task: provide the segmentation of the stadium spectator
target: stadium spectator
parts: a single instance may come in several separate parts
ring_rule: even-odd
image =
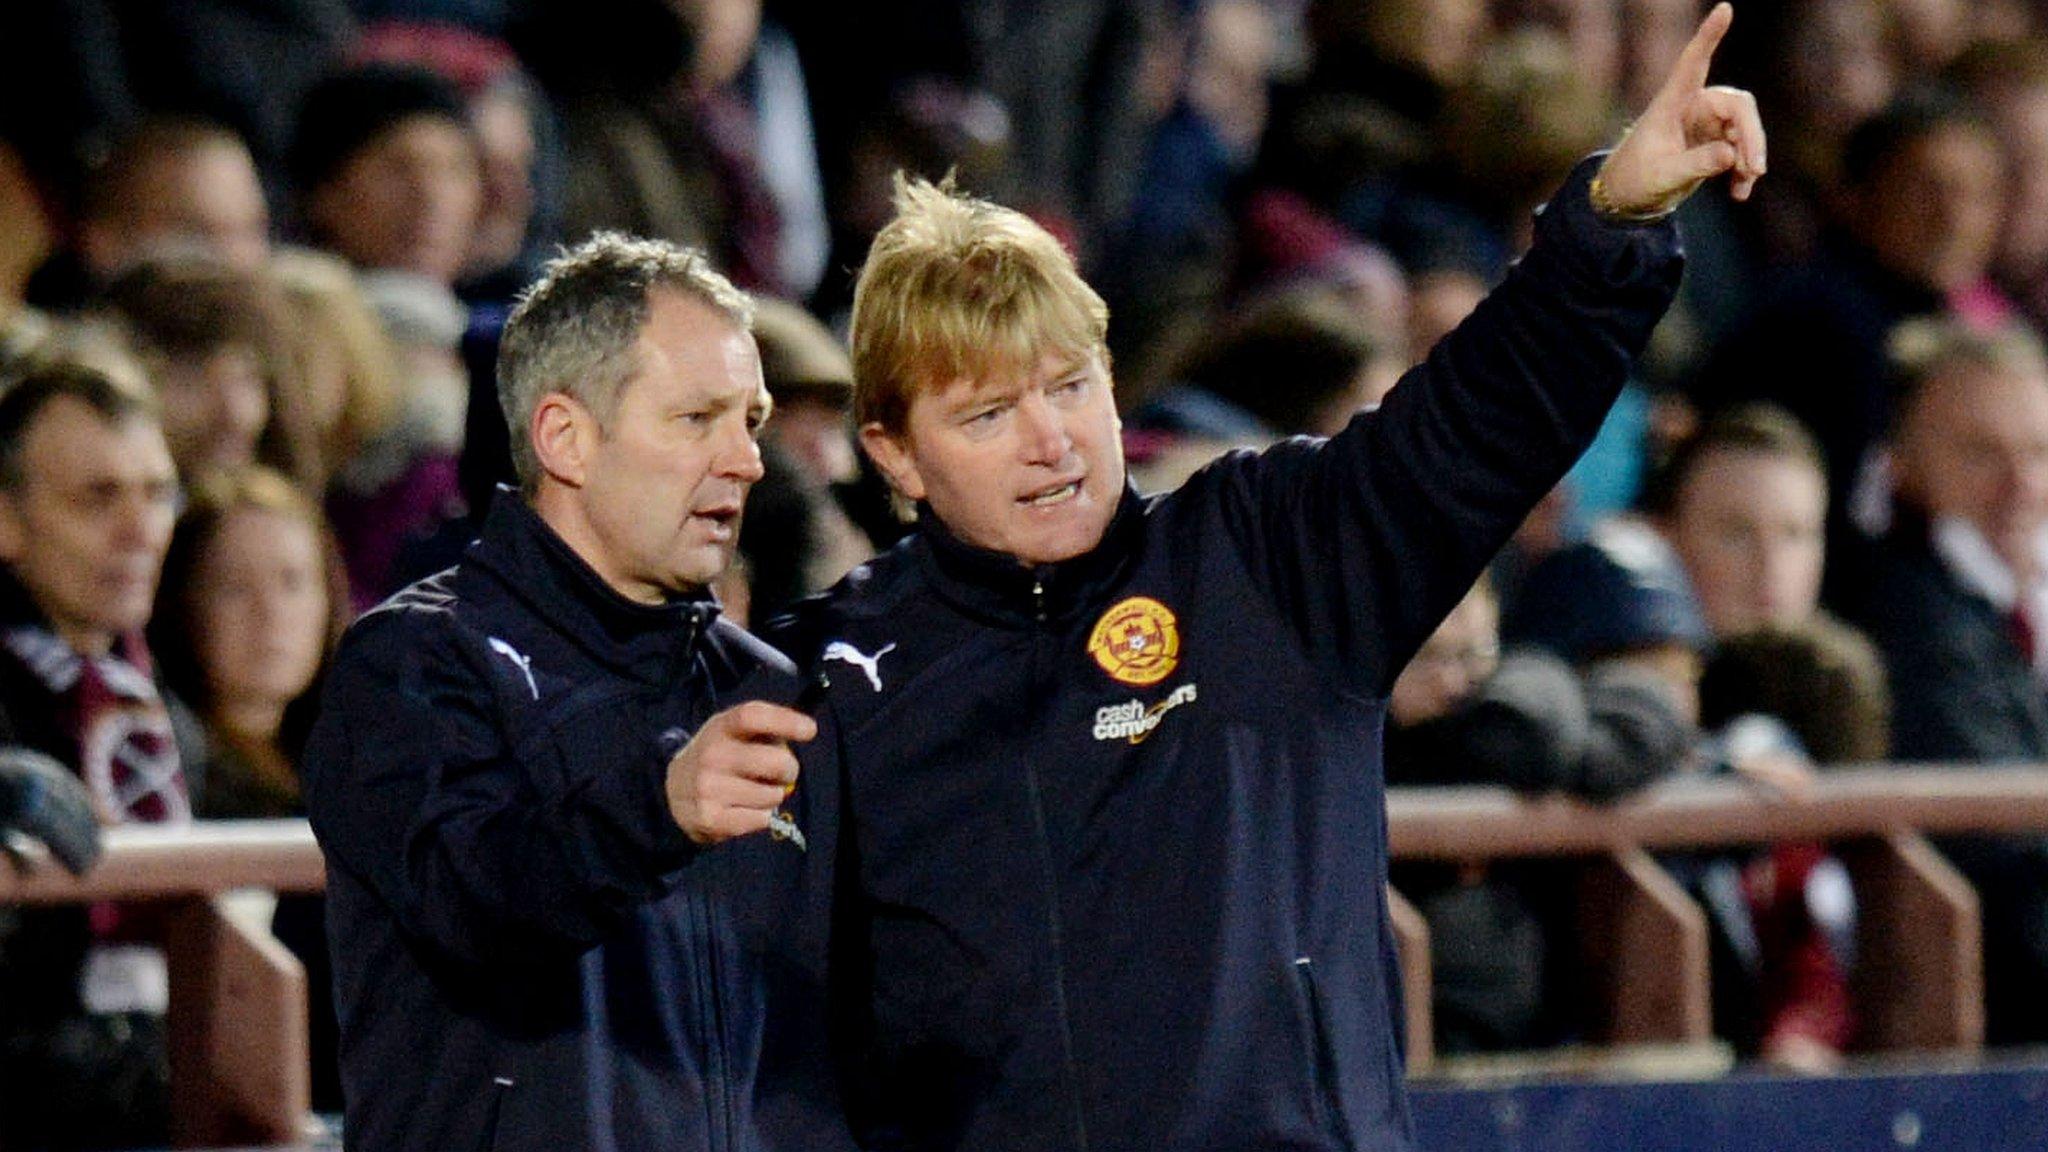
[[[48,331],[48,318],[28,303],[28,286],[34,273],[54,251],[57,242],[56,223],[46,208],[44,190],[31,172],[27,159],[8,136],[7,122],[0,119],[0,371],[32,349]]]
[[[162,406],[164,432],[182,478],[191,481],[210,469],[238,467],[258,460],[306,483],[318,476],[315,450],[302,408],[304,392],[291,357],[292,321],[275,284],[264,273],[240,271],[208,255],[190,254],[152,259],[130,269],[106,289],[104,304],[127,331]]]
[[[210,474],[189,488],[170,543],[148,635],[165,683],[204,723],[211,750],[205,796],[194,812],[201,819],[287,818],[305,815],[298,764],[314,713],[320,679],[347,618],[349,604],[337,550],[317,504],[281,473],[255,466]],[[340,1110],[331,966],[324,926],[324,900],[316,895],[281,896],[272,917],[272,930],[306,966],[313,1103],[316,1112]]]
[[[1950,73],[1955,83],[1983,109],[1996,130],[2006,157],[2005,206],[1993,270],[1998,285],[2038,330],[2048,330],[2048,38],[2038,37],[1977,44],[1956,62]]]
[[[300,385],[305,422],[315,451],[317,484],[307,491],[324,493],[331,478],[350,472],[359,455],[376,453],[376,446],[397,419],[400,396],[397,352],[349,266],[338,257],[308,249],[289,247],[278,250],[272,260],[272,274],[291,316],[292,364]]]
[[[1772,405],[1745,405],[1721,413],[1679,447],[1656,482],[1650,501],[1657,523],[1675,548],[1711,632],[1720,637],[1764,626],[1800,624],[1817,613],[1826,553],[1827,473],[1818,446],[1794,418]]]
[[[293,181],[303,222],[313,240],[364,270],[407,273],[449,289],[466,266],[483,196],[479,144],[460,93],[437,75],[418,67],[370,64],[335,73],[314,86],[302,106],[291,152]]]
[[[150,401],[85,368],[50,366],[35,370],[0,395],[0,746],[24,746],[60,760],[85,780],[102,822],[183,824],[191,819],[205,747],[196,724],[164,694],[143,636],[174,519],[177,489],[174,465]],[[163,1025],[167,974],[142,907],[105,905],[0,913],[0,1081],[6,1085],[6,1108],[0,1108],[0,1147],[99,1148],[162,1145],[167,1139],[169,1082]]]
[[[1844,160],[1842,230],[1813,261],[1782,273],[1764,292],[1755,317],[1714,352],[1693,392],[1707,412],[1747,399],[1778,402],[1806,425],[1822,446],[1830,479],[1831,543],[1841,545],[1847,536],[1847,513],[1869,452],[1885,436],[1892,400],[1886,343],[1894,326],[1911,318],[1965,315],[1980,323],[1998,311],[1983,298],[2004,202],[2003,161],[1996,137],[1980,113],[1946,92],[1915,92],[1854,129]]]
[[[1482,579],[1404,668],[1389,697],[1386,761],[1389,784],[1494,784],[1532,794],[1561,793],[1604,801],[1677,768],[1690,751],[1690,731],[1676,708],[1635,682],[1606,675],[1587,680],[1559,655],[1533,648],[1501,652],[1497,611],[1490,588]],[[1430,924],[1433,1019],[1439,1053],[1541,1048],[1575,1034],[1567,975],[1580,969],[1573,939],[1553,918],[1561,879],[1552,869],[1511,865],[1488,868],[1410,864],[1393,869],[1393,885],[1414,902]],[[1655,608],[1665,589],[1635,580],[1622,566],[1602,561],[1597,570],[1611,580],[1589,582],[1581,608],[1636,618],[1641,640],[1681,619]]]
[[[1951,324],[1907,332],[1901,342],[1900,407],[1892,447],[1898,499],[1859,618],[1883,652],[1893,695],[1893,753],[1906,761],[2041,761],[2048,758],[2048,649],[2039,641],[2048,611],[2048,362],[2037,339],[2017,328],[1981,335]],[[1987,1036],[1995,1043],[2048,1041],[2048,1005],[2035,993],[2048,976],[2048,839],[1955,839],[1943,845],[1977,888],[1983,906]]]
[[[262,270],[271,250],[270,211],[256,166],[241,138],[222,125],[190,117],[159,115],[144,119],[118,138],[106,160],[89,173],[80,210],[78,252],[93,284],[105,285],[147,258],[185,254],[195,249],[212,255],[240,272]]]
[[[1817,843],[1777,844],[1744,858],[1723,857],[1734,870],[1727,883],[1705,895],[1718,925],[1714,1001],[1717,1030],[1741,1051],[1805,1073],[1840,1069],[1842,1053],[1854,1039],[1855,1019],[1849,976],[1855,957],[1856,898],[1843,865]],[[1724,750],[1746,743],[1735,755],[1769,754],[1821,767],[1874,763],[1887,756],[1889,695],[1880,656],[1864,635],[1822,614],[1793,621],[1767,624],[1721,637],[1700,681],[1702,724],[1719,735]]]
[[[469,256],[482,194],[479,145],[460,93],[438,74],[413,66],[368,64],[335,74],[320,83],[306,99],[293,152],[295,178],[313,238],[352,262],[396,352],[399,387],[395,416],[376,438],[360,446],[329,488],[328,508],[347,562],[352,592],[362,604],[374,603],[403,583],[400,553],[466,513],[458,469],[472,397],[489,394],[492,382],[464,361],[467,344],[494,346],[495,331],[473,331],[501,319],[495,312],[472,315],[453,290]]]

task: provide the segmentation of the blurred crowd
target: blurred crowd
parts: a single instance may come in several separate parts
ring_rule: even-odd
[[[351,615],[454,560],[511,465],[493,372],[497,335],[519,290],[555,246],[607,228],[699,244],[763,303],[757,335],[776,408],[724,609],[744,622],[820,589],[905,531],[854,439],[843,331],[853,271],[889,212],[895,173],[925,174],[1029,211],[1071,246],[1110,302],[1123,433],[1141,487],[1168,487],[1221,451],[1332,431],[1379,399],[1510,270],[1535,210],[1577,159],[1617,139],[1702,14],[1697,0],[915,0],[882,5],[714,0],[41,0],[0,10],[0,527],[0,743],[44,750],[84,778],[105,823],[295,815],[295,760],[326,657]],[[1742,0],[1715,79],[1754,91],[1771,138],[1770,173],[1748,205],[1701,195],[1681,212],[1689,263],[1684,292],[1596,445],[1409,668],[1391,701],[1388,764],[1394,783],[1493,783],[1607,801],[1670,773],[1726,771],[1791,791],[1835,763],[2048,760],[2048,5],[2032,0]],[[0,1126],[0,1148],[151,1139],[162,1085],[122,1053],[147,1052],[161,990],[127,943],[148,938],[146,916],[109,907],[36,915],[0,908],[0,1063],[9,1091],[103,1099],[111,1077],[138,1105],[73,1121],[62,1138]],[[1819,844],[1669,860],[1715,921],[1718,1027],[1742,1052],[1815,1069],[1854,1049],[1852,886]],[[1432,921],[1440,1050],[1536,1047],[1575,1038],[1569,886],[1541,869],[1406,869],[1395,879]],[[2048,1041],[2048,849],[2035,840],[1945,843],[1983,897],[1992,1040]],[[278,927],[325,983],[318,910],[283,902]],[[316,1005],[315,1051],[333,1038]]]

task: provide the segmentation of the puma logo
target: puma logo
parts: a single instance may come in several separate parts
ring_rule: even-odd
[[[879,649],[870,656],[862,653],[844,641],[833,641],[827,645],[822,654],[822,660],[837,660],[857,666],[864,672],[876,692],[881,692],[883,685],[879,672],[879,660],[898,646],[893,642]]]
[[[531,670],[531,657],[522,654],[507,642],[496,637],[489,637],[488,642],[492,650],[504,656],[520,669],[525,678],[533,697],[537,701],[539,697],[537,686]]]

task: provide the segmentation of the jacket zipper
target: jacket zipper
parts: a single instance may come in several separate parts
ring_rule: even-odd
[[[704,1069],[709,1149],[716,1152],[733,1147],[736,1124],[730,1073],[726,1065],[727,1047],[718,935],[710,900],[699,891],[691,891],[688,898],[691,917],[698,927],[700,953],[703,958],[703,985],[698,1019],[703,1033]],[[695,606],[687,613],[678,676],[685,684],[696,671],[695,649],[706,624],[707,610]]]
[[[1346,1119],[1335,1075],[1335,1045],[1329,1033],[1323,1004],[1311,956],[1296,957],[1293,964],[1305,996],[1311,1023],[1315,1082],[1327,1126],[1337,1134],[1346,1148],[1355,1147],[1350,1126]]]
[[[703,929],[703,948],[709,987],[708,991],[710,1042],[707,1046],[709,1056],[707,1076],[712,1093],[714,1125],[709,1146],[714,1150],[735,1147],[736,1119],[734,1115],[733,1078],[727,1062],[730,1051],[728,1041],[718,933],[711,898],[707,896],[692,902],[697,904]]]
[[[1087,1152],[1089,1146],[1077,1059],[1074,1052],[1069,1006],[1066,998],[1062,932],[1060,924],[1061,890],[1053,855],[1036,758],[1026,757],[1026,781],[1048,897],[1047,925],[1052,967],[1052,989],[1066,1079],[1072,1093],[1073,1131],[1077,1152]],[[1034,630],[1030,683],[1035,694],[1041,681],[1039,648],[1048,639],[1043,628]],[[1042,626],[1047,620],[1043,578],[1034,579],[1032,591],[1035,620]]]

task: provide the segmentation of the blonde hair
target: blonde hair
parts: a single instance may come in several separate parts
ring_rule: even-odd
[[[322,480],[344,467],[363,446],[385,431],[398,417],[401,386],[397,355],[380,321],[361,291],[350,267],[342,259],[309,249],[279,249],[272,257],[272,272],[297,322],[293,352],[303,379],[311,385],[322,357],[332,357],[341,369],[343,394],[333,415],[311,430],[319,447]]]
[[[876,236],[856,285],[851,326],[855,420],[896,434],[904,431],[911,403],[921,392],[959,380],[1030,367],[1046,351],[1106,357],[1107,306],[1081,278],[1070,253],[1046,230],[1019,212],[956,191],[950,178],[939,184],[896,176],[895,218]]]

